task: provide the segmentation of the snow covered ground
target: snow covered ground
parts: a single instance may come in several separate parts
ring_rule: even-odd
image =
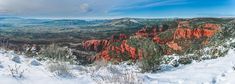
[[[225,57],[217,58],[219,59],[206,60],[199,62],[195,62],[191,64],[180,67],[167,71],[159,73],[154,74],[146,73],[148,74],[143,74],[143,77],[147,78],[147,79],[146,83],[161,84],[234,84],[235,82],[235,72],[234,68],[235,66],[235,51],[231,49]]]
[[[235,65],[235,49],[230,49],[228,53],[225,57],[221,57],[216,59],[209,60],[205,60],[200,62],[193,62],[192,64],[181,66],[177,68],[171,68],[166,70],[162,72],[154,73],[138,73],[139,70],[138,67],[124,64],[118,65],[107,65],[106,67],[102,67],[102,65],[98,66],[86,66],[70,65],[71,71],[74,77],[69,78],[59,77],[55,75],[55,73],[50,72],[47,67],[49,62],[38,62],[34,60],[36,59],[31,58],[27,58],[22,55],[18,55],[11,51],[0,50],[0,84],[90,84],[103,83],[107,84],[108,82],[112,82],[116,83],[118,82],[139,84],[137,83],[152,84],[235,84],[235,69],[234,71]],[[20,72],[24,71],[22,78],[13,77],[11,73],[11,69],[14,69],[15,65],[21,67],[17,70]]]
[[[80,75],[76,78],[72,78],[68,79],[64,78],[60,78],[53,75],[55,74],[49,72],[46,67],[46,62],[41,65],[37,66],[31,64],[31,61],[35,59],[27,58],[23,57],[25,56],[19,55],[20,59],[17,60],[20,60],[20,63],[18,63],[12,60],[15,56],[19,56],[18,55],[13,53],[14,52],[7,52],[3,50],[1,50],[0,53],[0,66],[3,66],[1,67],[0,68],[0,84],[85,84],[87,83],[94,84],[94,81],[89,78],[89,76],[84,75]],[[15,65],[20,66],[19,71],[20,72],[24,70],[23,76],[25,76],[22,78],[16,78],[12,77],[10,69],[15,67]],[[76,73],[75,75],[77,75]]]

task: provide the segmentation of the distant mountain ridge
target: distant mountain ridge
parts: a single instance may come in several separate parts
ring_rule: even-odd
[[[43,22],[43,24],[48,25],[62,25],[63,26],[70,25],[85,26],[89,26],[93,25],[106,23],[110,21],[108,20],[93,20],[89,21],[76,19],[62,19],[60,20],[54,20]]]
[[[14,28],[15,27],[22,27],[35,26],[39,25],[37,26],[86,26],[99,25],[97,24],[101,25],[105,23],[107,23],[111,21],[109,20],[93,20],[87,21],[87,20],[71,19],[61,19],[57,20],[51,19],[29,19],[14,17],[0,17],[0,28],[10,27]]]

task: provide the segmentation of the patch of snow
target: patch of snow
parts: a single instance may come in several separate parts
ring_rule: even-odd
[[[21,60],[20,56],[17,55],[13,55],[11,59],[13,61],[17,63],[21,63]]]
[[[34,59],[33,58],[30,62],[31,65],[36,66],[42,65],[38,60]]]
[[[129,65],[126,63],[122,63],[118,65],[111,65],[109,64],[101,67],[93,66],[69,65],[70,70],[74,77],[70,78],[66,78],[55,76],[53,72],[51,72],[47,69],[48,63],[47,61],[40,61],[40,62],[35,59],[31,58],[27,58],[22,55],[18,55],[11,51],[0,50],[0,66],[2,66],[0,69],[0,83],[3,84],[44,84],[42,83],[49,84],[95,84],[99,83],[103,84],[112,83],[128,83],[126,84],[132,83],[136,84],[140,83],[149,84],[235,84],[235,49],[230,49],[226,56],[215,59],[208,60],[204,60],[199,62],[194,62],[191,64],[186,65],[182,65],[176,68],[168,65],[162,65],[162,71],[155,73],[140,73],[140,69],[135,65]],[[13,66],[16,65],[20,66],[20,71],[24,70],[23,77],[25,78],[21,79],[17,79],[12,77],[10,69],[9,71],[9,66]],[[12,57],[16,57],[20,58],[20,64],[11,59]],[[179,56],[173,55],[173,60],[177,60]]]
[[[67,78],[62,78],[54,76],[53,73],[52,73],[45,68],[48,65],[47,62],[43,62],[41,66],[33,66],[29,65],[29,62],[33,59],[31,58],[25,58],[25,57],[21,55],[14,56],[18,58],[18,56],[22,59],[21,62],[22,63],[17,63],[11,59],[15,54],[9,51],[4,52],[0,50],[0,61],[3,68],[0,68],[0,83],[3,84],[79,84],[77,83],[82,84],[95,84],[95,80],[94,82],[91,77],[86,74],[81,75],[79,74],[74,74],[77,76],[74,78],[69,79]],[[9,66],[12,67],[16,66],[14,65],[20,66],[20,71],[24,70],[23,77],[25,78],[20,79],[14,78],[11,74],[11,72]],[[78,72],[77,70],[76,72]]]
[[[117,65],[109,65],[94,69],[91,74],[92,78],[97,82],[103,84],[111,83],[118,84],[137,84],[142,82],[143,81],[139,78],[138,73],[140,70],[135,66],[133,66],[125,64],[121,64]]]
[[[134,19],[130,19],[131,22],[138,23],[138,21]]]
[[[235,65],[235,51],[231,49],[229,51],[227,56],[216,59],[209,60],[205,60],[201,62],[195,62],[191,64],[180,67],[177,69],[169,71],[167,71],[159,73],[148,73],[142,74],[142,76],[145,80],[145,83],[150,84],[156,84],[154,83],[163,84],[218,84],[216,83],[221,84],[220,82],[230,84],[235,83],[235,82],[230,79],[235,77],[235,75],[229,75],[234,77],[227,77],[227,79],[225,74],[231,72],[232,67]],[[222,78],[221,77],[221,76],[225,78],[224,79]],[[148,80],[145,79],[148,78]],[[228,79],[227,80],[227,81],[224,80]],[[222,81],[223,80],[225,81]]]
[[[3,68],[3,66],[0,61],[0,68]]]

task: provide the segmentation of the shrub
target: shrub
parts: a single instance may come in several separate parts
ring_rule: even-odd
[[[223,25],[222,30],[223,31],[219,33],[221,33],[221,37],[225,39],[228,38],[234,37],[235,35],[235,27],[232,25],[226,24],[228,25]]]
[[[118,74],[111,74],[108,76],[99,76],[101,80],[95,79],[94,80],[99,84],[104,84],[102,83],[106,84],[104,83],[119,84],[141,84],[142,81],[139,79],[138,78],[137,74],[132,72],[132,73],[127,72],[127,73],[116,75]]]
[[[5,67],[1,64],[1,60],[0,62],[0,68],[4,68]]]
[[[13,66],[8,65],[10,71],[10,75],[15,78],[18,79],[22,78],[25,76],[23,75],[26,69],[22,69],[20,65],[16,65],[16,64]]]
[[[107,65],[109,66],[101,67],[98,69],[92,70],[91,75],[91,76],[96,83],[101,84],[140,84],[144,81],[139,78],[137,73],[128,69],[124,67],[120,67],[120,65]]]
[[[161,39],[172,39],[174,37],[171,37],[175,35],[174,34],[175,29],[173,29],[171,30],[165,31],[160,33],[159,36]]]
[[[53,44],[49,46],[43,50],[42,49],[41,56],[43,57],[51,59],[49,60],[58,61],[64,61],[72,63],[76,63],[75,62],[76,57],[72,55],[72,54],[69,50],[68,48],[62,48],[56,45]]]
[[[235,65],[232,67],[235,72]]]
[[[164,51],[162,47],[158,44],[154,43],[152,40],[145,38],[141,38],[143,39],[137,39],[139,40],[134,39],[130,40],[129,43],[130,44],[133,46],[137,47],[139,50],[139,52],[142,51],[142,59],[140,65],[140,69],[141,67],[142,72],[153,72],[157,70],[157,68],[158,70],[161,63],[163,57]]]
[[[147,45],[149,44],[143,44],[146,46],[143,46],[143,55],[142,64],[140,68],[142,69],[142,72],[153,72],[157,70],[157,68],[158,70],[161,63],[163,55],[163,51],[161,50],[159,45],[151,44]]]
[[[71,74],[69,65],[63,62],[56,62],[49,64],[47,68],[49,69],[49,71],[53,73],[57,76],[69,78],[74,77],[72,73]]]
[[[183,57],[179,59],[178,58],[178,62],[181,64],[188,64],[192,63],[192,59],[189,57]]]
[[[194,50],[194,52],[190,53],[184,53],[186,54],[182,55],[186,57],[180,57],[182,58],[186,59],[184,58],[187,57],[185,58],[189,60],[189,61],[192,60],[197,60],[199,61],[209,59],[214,59],[216,58],[225,56],[230,48],[227,47],[223,44],[222,43],[219,47],[218,45],[210,46],[206,47],[199,50]],[[191,54],[192,55],[188,56],[187,55]],[[184,64],[183,62],[182,64]]]
[[[99,60],[98,60],[93,63],[96,65],[96,69],[98,69],[102,67],[106,67],[108,63],[103,59]]]

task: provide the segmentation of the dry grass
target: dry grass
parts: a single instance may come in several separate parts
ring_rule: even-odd
[[[49,59],[53,61],[64,61],[72,63],[76,63],[75,62],[76,57],[73,55],[72,55],[71,51],[67,48],[63,48],[58,46],[54,44],[53,44],[49,46],[48,47],[41,51],[42,52],[41,55],[43,58]]]
[[[74,77],[71,71],[70,73],[70,69],[71,70],[68,64],[63,62],[56,62],[54,63],[50,63],[47,67],[49,71],[53,73],[57,76],[61,77],[68,78]]]
[[[10,73],[11,76],[17,79],[25,78],[24,77],[24,73],[26,70],[27,69],[23,69],[20,65],[14,64],[16,65],[12,66],[8,65]]]
[[[142,81],[138,76],[138,73],[135,72],[131,70],[122,69],[125,68],[120,66],[120,65],[109,65],[105,67],[100,67],[99,69],[95,68],[95,70],[92,70],[91,75],[93,79],[94,80],[99,84],[141,84],[143,83],[143,79]],[[118,66],[120,67],[117,67]]]

